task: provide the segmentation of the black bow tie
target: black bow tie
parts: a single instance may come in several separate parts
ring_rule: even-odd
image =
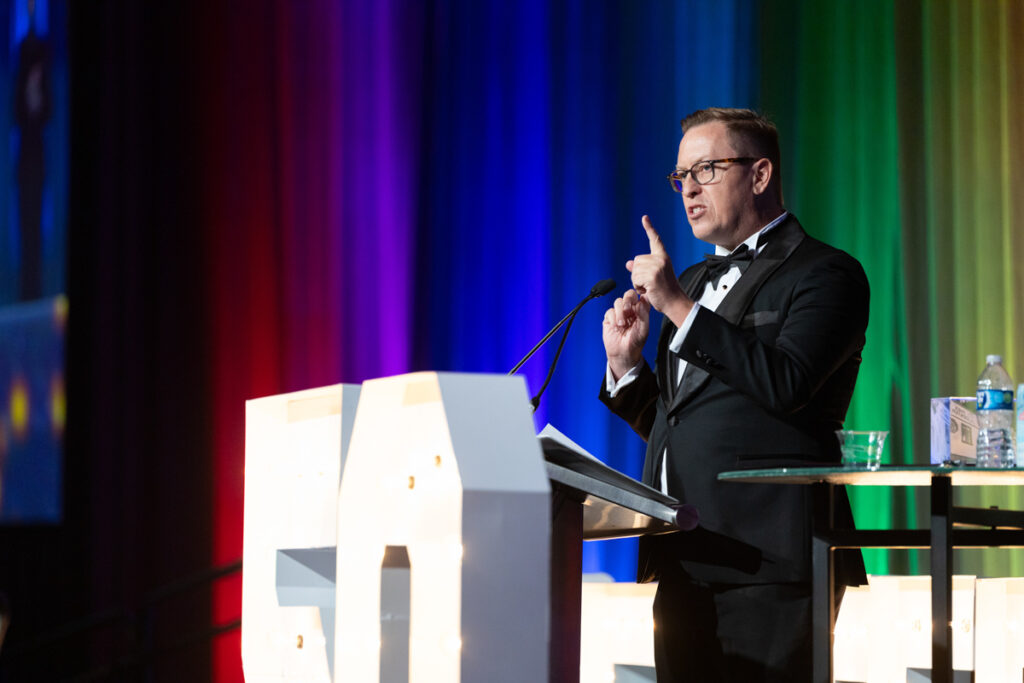
[[[754,254],[745,243],[728,255],[705,254],[707,269],[707,279],[716,289],[721,276],[726,274],[734,265],[744,272],[753,259]]]

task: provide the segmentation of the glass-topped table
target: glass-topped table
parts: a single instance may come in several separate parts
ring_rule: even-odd
[[[998,547],[1024,547],[1024,511],[957,507],[952,506],[952,486],[1024,486],[1024,468],[994,469],[959,466],[902,466],[883,466],[875,471],[837,467],[776,468],[719,473],[718,480],[745,483],[812,485],[814,495],[812,545],[814,682],[830,683],[832,679],[831,635],[835,622],[835,607],[832,597],[834,586],[832,550],[844,548],[929,548],[932,583],[932,683],[952,683],[952,549],[957,548]],[[834,525],[834,489],[836,485],[930,487],[930,529],[837,529]]]
[[[995,485],[999,486],[1024,485],[1024,468],[1001,469],[981,468],[970,466],[923,466],[901,465],[897,466],[884,466],[874,471],[836,467],[780,468],[726,472],[719,475],[719,479],[732,481],[797,484],[806,484],[826,482],[834,484],[876,486],[931,486],[933,476],[950,477],[954,486]]]

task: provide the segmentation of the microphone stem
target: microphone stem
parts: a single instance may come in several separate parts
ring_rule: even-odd
[[[571,311],[564,317],[509,371],[508,375],[514,375],[525,363],[543,344],[547,342],[560,327],[577,314],[584,304],[588,302],[595,295],[589,295],[584,299]]]
[[[565,343],[570,329],[576,315],[589,298],[579,304],[569,315],[569,319],[562,336],[546,377],[540,389],[530,402],[533,408],[534,412],[538,409],[541,395],[543,394],[552,378],[552,376]]]

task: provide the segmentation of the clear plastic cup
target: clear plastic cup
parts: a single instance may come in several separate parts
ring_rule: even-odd
[[[836,434],[839,440],[842,454],[842,463],[844,467],[852,469],[860,469],[873,471],[879,469],[883,450],[888,431],[871,431],[837,430]]]

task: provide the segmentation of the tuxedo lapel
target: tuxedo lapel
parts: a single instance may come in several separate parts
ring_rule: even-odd
[[[660,394],[659,398],[665,407],[670,404],[676,382],[677,364],[670,353],[659,353],[659,363],[657,369],[657,377]],[[677,330],[676,326],[665,316],[662,323],[658,343],[658,349],[667,349],[671,339]]]
[[[737,282],[735,287],[723,300],[715,312],[733,324],[738,324],[751,302],[754,296],[771,275],[785,261],[804,238],[805,234],[796,219],[791,216],[770,233],[770,240]]]
[[[661,390],[661,399],[666,407],[672,403],[679,384],[677,359],[667,350],[672,338],[678,329],[666,316],[663,320],[658,343],[659,357],[665,360],[658,366],[658,379]],[[707,266],[705,262],[701,262],[689,268],[680,275],[679,282],[684,292],[695,301],[700,298],[707,276]]]
[[[700,390],[710,379],[710,375],[704,370],[696,366],[692,363],[688,363],[684,372],[683,377],[669,404],[667,412],[670,414],[679,409],[686,401]]]
[[[762,251],[739,279],[733,289],[721,302],[715,312],[733,324],[738,324],[756,293],[778,267],[782,265],[806,235],[794,216],[790,216],[783,223],[772,230],[770,239]],[[666,413],[671,414],[680,408],[711,379],[708,373],[691,362],[687,364],[682,380],[678,387],[670,396]],[[668,364],[674,359],[667,349],[668,342],[663,339],[659,341],[659,348],[665,348],[664,355]],[[693,269],[705,274],[707,269],[705,263]],[[699,299],[699,294],[686,290],[688,295],[695,301]]]
[[[695,301],[699,299],[703,293],[704,285],[706,284],[708,267],[706,262],[701,262],[689,268],[681,274],[679,279],[681,287],[688,296]]]

